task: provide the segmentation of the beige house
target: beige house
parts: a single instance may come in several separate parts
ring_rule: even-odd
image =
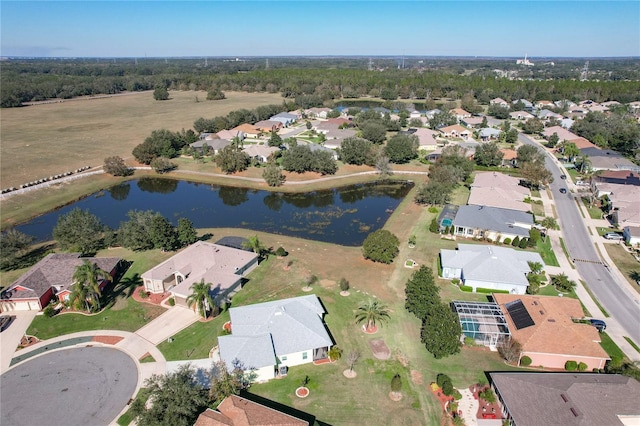
[[[191,286],[202,280],[206,283],[210,283],[211,294],[214,302],[218,303],[227,299],[240,288],[242,278],[258,265],[258,257],[255,253],[206,242],[198,241],[141,275],[146,292],[158,294],[170,291],[175,299],[176,305],[187,307],[186,299],[191,293]]]
[[[455,125],[447,126],[439,129],[443,136],[446,137],[457,138],[461,138],[465,140],[469,138],[471,134],[469,130],[460,125]]]
[[[600,344],[601,339],[598,330],[590,324],[576,323],[572,320],[583,318],[584,313],[578,299],[545,296],[498,294],[493,293],[493,298],[500,306],[505,316],[512,338],[519,342],[522,347],[520,358],[527,356],[532,359],[531,366],[536,367],[563,369],[567,361],[585,362],[590,372],[593,368],[602,369],[609,357]]]
[[[468,201],[468,205],[476,205],[493,207],[526,212],[533,210],[531,205],[523,201],[530,195],[530,190],[525,187],[519,185],[520,179],[502,173],[494,172],[480,172],[475,175]]]

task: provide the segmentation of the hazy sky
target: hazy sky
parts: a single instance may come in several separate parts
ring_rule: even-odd
[[[1,56],[125,57],[214,56],[359,55],[524,56],[640,56],[640,1],[564,1],[560,0],[540,1],[329,1],[178,1],[0,1],[1,20]]]

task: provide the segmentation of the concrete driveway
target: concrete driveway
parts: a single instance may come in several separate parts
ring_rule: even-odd
[[[6,313],[2,315],[13,315],[16,317],[9,327],[0,333],[0,374],[4,373],[9,368],[11,360],[21,340],[32,321],[38,312],[32,311],[15,311],[17,312]]]
[[[156,345],[167,339],[183,329],[196,322],[200,317],[192,310],[177,306],[174,306],[148,324],[136,331],[135,334]]]

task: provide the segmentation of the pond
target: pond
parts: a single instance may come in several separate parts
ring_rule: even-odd
[[[152,210],[160,213],[175,225],[180,217],[185,217],[191,220],[196,228],[241,228],[334,243],[349,246],[360,246],[368,234],[382,227],[390,215],[409,192],[414,184],[404,181],[390,181],[353,185],[329,190],[292,194],[157,178],[142,178],[121,184],[99,192],[15,227],[20,231],[33,236],[40,241],[49,239],[59,216],[77,208],[88,210],[100,218],[103,223],[114,229],[127,219],[127,212],[134,210]]]

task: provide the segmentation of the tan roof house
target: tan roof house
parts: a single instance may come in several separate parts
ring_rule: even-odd
[[[253,425],[258,426],[309,426],[309,422],[269,407],[236,395],[230,395],[219,404],[216,410],[208,409],[200,414],[194,426],[249,426]]]
[[[457,138],[461,138],[465,140],[469,138],[471,134],[469,130],[460,125],[459,124],[443,127],[439,129],[445,138],[446,137]]]
[[[510,117],[515,120],[521,120],[525,121],[535,117],[534,116],[528,112],[524,111],[515,111],[509,113]]]
[[[440,134],[439,132],[426,128],[418,128],[413,134],[418,137],[419,141],[419,149],[426,150],[433,150],[437,148],[438,144],[437,138]]]
[[[266,162],[270,159],[268,158],[280,149],[279,148],[270,146],[263,145],[259,145],[251,144],[253,145],[248,145],[243,148],[243,152],[245,152],[250,158],[254,158],[262,162]]]
[[[264,133],[276,132],[283,128],[283,124],[281,121],[269,120],[263,120],[258,122],[254,125],[257,129]]]
[[[210,291],[215,303],[219,303],[227,299],[239,289],[243,277],[257,266],[259,257],[255,253],[206,242],[198,241],[141,275],[146,292],[158,294],[171,291],[177,306],[188,307],[186,299],[191,293],[191,286],[202,280],[206,283],[210,283]]]
[[[230,130],[236,132],[242,132],[246,137],[251,138],[258,138],[262,132],[257,128],[253,125],[246,123],[244,123]]]
[[[226,130],[222,130],[217,133],[218,138],[222,139],[226,139],[230,141],[233,140],[234,137],[238,137],[240,140],[244,140],[246,136],[243,131]]]
[[[531,211],[531,205],[524,202],[524,199],[530,195],[530,190],[518,184],[521,180],[502,173],[494,172],[480,172],[475,175],[474,181],[472,184],[468,204],[471,205],[494,207],[525,212]]]
[[[471,117],[472,114],[468,112],[461,108],[455,108],[449,111],[449,112],[460,121],[461,120],[465,118]]]
[[[498,97],[491,100],[490,103],[492,105],[498,105],[503,107],[507,107],[509,106],[508,102],[503,99]]]
[[[571,142],[579,138],[579,136],[560,126],[554,126],[543,129],[542,135],[547,139],[555,133],[558,137],[560,141],[566,140]]]
[[[580,319],[585,316],[578,299],[549,296],[501,294],[493,294],[493,299],[501,308],[504,314],[513,339],[519,342],[523,348],[519,357],[528,356],[532,361],[531,365],[549,368],[563,369],[567,361],[583,362],[588,366],[588,370],[604,368],[605,362],[610,359],[608,355],[600,345],[601,338],[597,329],[590,324],[576,323],[573,319]]]

